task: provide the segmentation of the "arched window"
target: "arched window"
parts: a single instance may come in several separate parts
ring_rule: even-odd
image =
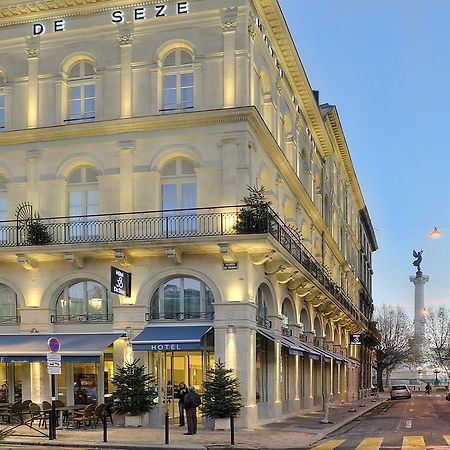
[[[68,74],[69,93],[68,94],[68,123],[90,122],[95,120],[95,105],[96,101],[95,76],[95,70],[91,63],[85,61],[81,61],[72,66]]]
[[[271,322],[268,318],[268,307],[270,296],[270,292],[267,286],[263,284],[259,287],[257,292],[256,303],[257,309],[256,316],[257,324],[262,327],[267,328],[271,328]]]
[[[73,225],[71,225],[71,238],[84,237],[89,236],[98,235],[98,224],[96,215],[99,214],[99,194],[97,176],[97,171],[90,167],[80,167],[71,172],[68,178],[68,214]]]
[[[150,303],[150,320],[164,319],[175,320],[200,319],[212,320],[213,316],[213,308],[214,298],[212,293],[208,286],[202,281],[196,278],[190,277],[176,277],[162,282],[152,296]]]
[[[17,296],[14,290],[8,286],[0,283],[0,323],[6,323],[10,322],[17,323],[18,319],[17,312]]]
[[[176,233],[191,232],[196,230],[197,218],[195,209],[197,206],[197,187],[195,169],[192,163],[186,159],[179,158],[171,161],[165,165],[161,172],[161,201],[165,216],[172,218],[165,221],[166,232],[170,233]]]
[[[6,84],[6,79],[3,73],[0,72],[0,131],[4,129],[5,129],[6,121],[6,116],[5,118],[6,113],[5,108],[5,95],[4,88]]]
[[[0,241],[7,241],[7,224],[1,223],[8,220],[8,202],[6,186],[6,179],[0,175]]]
[[[162,90],[163,94],[161,111],[166,114],[171,113],[184,112],[189,111],[194,109],[194,82],[193,59],[190,53],[185,50],[180,49],[176,49],[167,54],[164,59],[162,65]]]
[[[103,322],[112,320],[111,308],[110,301],[107,289],[99,283],[92,280],[83,280],[66,285],[57,298],[55,311],[56,315],[51,318],[55,322],[71,322],[75,321],[88,322]]]
[[[282,334],[287,336],[291,336],[292,334],[292,329],[289,328],[289,326],[294,324],[295,322],[294,312],[292,306],[292,305],[289,299],[285,299],[283,302],[282,307],[282,315],[281,313],[282,321]]]

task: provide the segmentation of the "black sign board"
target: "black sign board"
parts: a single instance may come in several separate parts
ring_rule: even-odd
[[[223,262],[223,270],[238,270],[239,268],[239,263],[237,262]]]
[[[129,273],[111,266],[111,292],[127,297],[131,297],[131,273]]]
[[[361,345],[362,343],[362,335],[360,334],[351,334],[350,337],[350,344],[357,345]]]

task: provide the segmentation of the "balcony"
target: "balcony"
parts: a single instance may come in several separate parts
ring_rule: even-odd
[[[293,335],[293,330],[288,327],[282,327],[281,330],[281,334],[284,336],[288,337],[292,337]]]
[[[152,313],[150,312],[145,314],[145,320],[148,322],[160,320],[174,320],[178,321],[195,320],[199,320],[212,321],[214,318],[214,312],[188,312],[168,313],[170,312],[164,313]]]
[[[51,315],[51,323],[98,323],[113,322],[113,314],[84,314],[74,315],[68,314],[70,315]]]
[[[271,329],[272,327],[272,322],[269,320],[263,317],[257,316],[256,319],[257,325],[262,328]]]
[[[225,207],[201,208],[187,210],[149,211],[121,214],[111,214],[91,216],[61,217],[18,221],[0,222],[0,248],[14,248],[31,246],[137,242],[173,239],[229,236],[238,235],[269,235],[285,249],[323,290],[355,320],[368,326],[369,322],[362,312],[357,309],[343,290],[331,279],[326,270],[309,252],[303,245],[298,234],[284,223],[282,219],[269,207],[255,218],[251,214],[239,215],[240,206]]]

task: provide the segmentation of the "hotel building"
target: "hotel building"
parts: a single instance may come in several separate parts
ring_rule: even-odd
[[[136,357],[158,378],[158,404],[148,421],[156,421],[168,407],[171,418],[178,419],[174,389],[181,380],[200,388],[206,372],[219,358],[239,376],[244,405],[239,422],[248,427],[322,405],[324,394],[339,401],[352,399],[371,387],[372,348],[378,336],[372,322],[371,254],[378,248],[367,208],[359,186],[336,107],[319,103],[318,93],[312,90],[277,0],[193,0],[189,1],[61,0],[57,2],[0,0],[0,325],[0,402],[30,399],[38,403],[50,399],[50,379],[46,368],[47,339],[55,335],[61,342],[62,373],[56,377],[58,398],[69,404],[103,400],[112,391],[111,378],[117,365]],[[131,293],[122,296],[111,289],[111,267],[131,274]],[[242,209],[249,187],[264,188],[269,205]],[[114,284],[122,287],[122,276]]]

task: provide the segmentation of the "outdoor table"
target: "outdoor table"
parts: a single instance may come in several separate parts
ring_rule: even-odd
[[[63,424],[63,413],[66,412],[69,414],[78,410],[83,410],[88,405],[68,405],[66,406],[60,406],[55,408],[55,412],[59,413],[59,425],[56,429],[64,429]],[[52,409],[46,409],[43,411],[48,412],[52,411],[50,410]]]

